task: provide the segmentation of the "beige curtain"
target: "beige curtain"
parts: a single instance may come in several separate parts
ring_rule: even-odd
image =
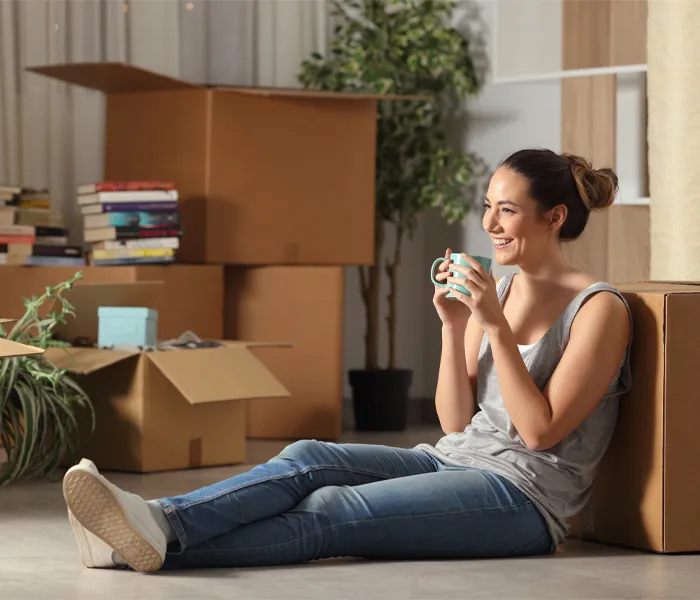
[[[700,89],[697,72],[700,61],[700,3],[695,0],[656,0],[648,3],[648,116],[649,172],[651,207],[651,278],[656,279],[685,280],[700,281],[700,115],[698,98]]]
[[[71,86],[26,72],[25,67],[72,62],[120,61],[198,83],[294,86],[301,61],[313,50],[325,48],[328,27],[324,0],[78,0],[1,0],[0,5],[0,183],[49,188],[53,204],[63,215],[76,243],[80,240],[78,215],[74,208],[74,190],[78,183],[102,178],[104,103],[101,93]]]

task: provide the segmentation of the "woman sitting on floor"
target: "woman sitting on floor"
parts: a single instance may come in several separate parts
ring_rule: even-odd
[[[473,258],[465,258],[473,268],[451,265],[464,276],[471,296],[452,290],[457,300],[444,298],[449,289],[435,287],[434,304],[442,323],[442,351],[435,405],[445,435],[434,447],[424,443],[412,449],[309,441],[294,442],[279,455],[245,473],[181,496],[148,501],[113,486],[88,459],[67,471],[63,494],[85,566],[92,567],[128,566],[142,573],[165,569],[279,565],[339,556],[390,559],[502,557],[551,553],[566,536],[568,520],[584,506],[616,421],[619,396],[630,388],[629,350],[633,331],[629,307],[618,291],[570,265],[562,252],[561,243],[581,236],[592,210],[608,207],[614,200],[618,177],[609,169],[595,170],[580,157],[543,150],[522,150],[508,157],[493,175],[486,199],[483,226],[495,244],[495,259],[499,264],[519,267],[519,274],[502,277],[498,283]],[[441,266],[438,281],[465,283],[450,276],[448,259]]]

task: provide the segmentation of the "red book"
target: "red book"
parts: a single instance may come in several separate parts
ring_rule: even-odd
[[[9,235],[0,235],[0,244],[34,244],[36,239],[35,236]]]
[[[143,181],[108,181],[86,184],[78,186],[78,195],[94,194],[103,191],[120,191],[165,190],[175,190],[173,182],[167,182],[154,180],[152,181],[145,180]]]

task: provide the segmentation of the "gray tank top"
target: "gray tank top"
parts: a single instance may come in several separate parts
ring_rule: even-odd
[[[607,449],[616,421],[619,396],[631,388],[631,374],[629,362],[629,345],[616,375],[603,398],[588,418],[574,431],[557,445],[546,451],[532,451],[525,446],[513,425],[502,399],[488,336],[484,335],[480,348],[477,379],[477,401],[479,410],[465,430],[444,436],[434,447],[424,443],[415,448],[428,452],[447,465],[471,467],[490,471],[510,481],[531,498],[546,520],[553,542],[557,545],[567,536],[569,519],[579,513],[587,502],[600,460]],[[534,382],[542,392],[560,360],[567,345],[572,322],[585,300],[602,291],[612,292],[622,299],[632,319],[628,304],[618,290],[601,281],[585,289],[574,298],[555,323],[537,343],[520,347],[521,355]],[[501,306],[514,278],[510,273],[500,280],[497,287]]]

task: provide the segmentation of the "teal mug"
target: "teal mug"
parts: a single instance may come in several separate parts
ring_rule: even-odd
[[[463,286],[451,283],[441,283],[436,280],[435,277],[438,266],[447,259],[444,257],[439,257],[433,263],[431,269],[431,279],[434,285],[438,287],[455,289],[467,295],[471,295],[469,291]],[[452,263],[468,268],[472,268],[470,264],[466,262],[460,253],[453,253],[449,256]],[[482,265],[488,273],[491,267],[492,262],[490,258],[478,256],[470,256]],[[453,278],[462,278],[466,277],[461,273],[457,272],[450,268],[451,273]],[[445,297],[453,299],[457,297],[450,292]]]

